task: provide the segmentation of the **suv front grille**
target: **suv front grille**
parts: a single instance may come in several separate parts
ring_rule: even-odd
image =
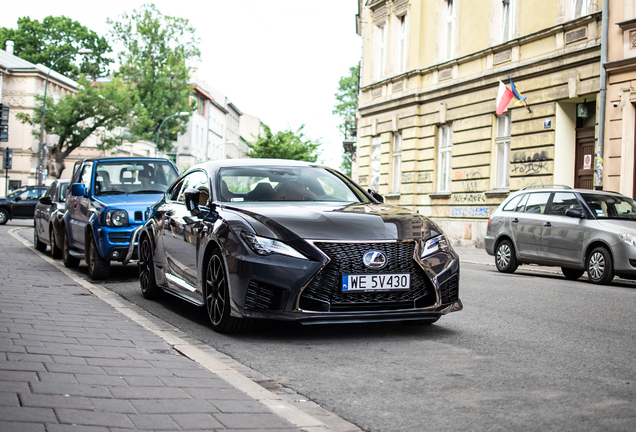
[[[108,233],[108,238],[111,243],[125,243],[129,241],[130,233],[126,232],[110,232],[112,233]]]
[[[414,258],[415,242],[405,242],[375,243],[339,243],[317,242],[313,244],[324,252],[331,260],[316,276],[304,290],[300,298],[299,307],[304,310],[333,311],[364,311],[410,309],[435,305],[436,298],[434,289],[430,281]],[[411,288],[407,291],[372,292],[342,292],[341,283],[343,275],[367,274],[390,274],[393,273],[409,273],[411,277]],[[387,265],[379,270],[368,269],[363,263],[363,255],[370,250],[382,251],[387,257]]]
[[[458,276],[459,275],[455,274],[440,285],[441,303],[444,304],[453,303],[457,301],[459,297],[458,296],[459,285],[458,284]]]

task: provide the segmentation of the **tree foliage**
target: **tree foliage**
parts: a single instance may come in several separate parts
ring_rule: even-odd
[[[303,132],[304,124],[295,132],[290,129],[284,131],[280,131],[274,134],[268,126],[264,125],[264,135],[260,134],[254,141],[246,144],[250,149],[248,156],[252,158],[263,158],[286,159],[314,162],[318,159],[318,150],[321,144],[320,140],[311,140],[306,137]]]
[[[118,78],[106,84],[93,85],[85,76],[79,76],[79,90],[77,94],[64,96],[56,104],[52,98],[47,97],[46,104],[45,129],[46,133],[59,136],[58,142],[49,148],[49,156],[46,164],[49,175],[58,179],[65,167],[64,160],[70,153],[81,145],[89,136],[94,135],[98,140],[98,147],[102,149],[110,149],[119,144],[119,137],[115,129],[127,124],[130,120],[135,106],[135,91]],[[38,102],[32,114],[18,113],[17,118],[22,122],[34,126],[33,134],[39,138],[42,106],[43,97],[39,95],[35,97]]]
[[[98,36],[96,32],[65,16],[49,16],[43,19],[41,23],[37,20],[32,20],[27,16],[18,19],[17,29],[13,29],[4,27],[0,28],[0,47],[6,47],[6,40],[14,40],[14,55],[35,64],[42,64],[50,68],[61,57],[84,48],[92,49],[93,54],[89,56],[69,56],[60,60],[55,67],[55,71],[75,80],[79,78],[80,74],[86,74],[94,78],[108,73],[108,66],[113,60],[105,56],[112,51],[106,39]],[[79,66],[74,62],[77,60],[81,62]]]
[[[119,74],[126,82],[135,86],[139,95],[139,99],[145,110],[143,115],[139,115],[130,130],[134,136],[155,142],[156,135],[163,120],[176,113],[190,110],[189,97],[193,91],[188,87],[189,79],[189,63],[198,60],[200,53],[198,46],[199,40],[195,35],[195,31],[187,19],[165,16],[152,4],[146,4],[130,13],[121,14],[120,21],[109,20],[113,39],[123,45],[124,50],[118,54],[120,65]],[[170,150],[176,128],[184,131],[189,117],[176,117],[169,120],[162,128],[158,146],[160,150]]]
[[[341,77],[338,84],[338,89],[335,95],[336,103],[332,112],[333,114],[337,115],[341,118],[342,122],[339,127],[344,139],[349,140],[354,139],[356,135],[355,129],[356,123],[355,121],[358,108],[359,65],[349,68],[349,75]],[[351,176],[352,161],[349,155],[344,154],[341,166],[341,170],[346,174]]]

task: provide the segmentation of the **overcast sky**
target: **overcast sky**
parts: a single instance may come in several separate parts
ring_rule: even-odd
[[[335,168],[341,164],[342,139],[337,128],[340,120],[331,114],[335,101],[334,97],[340,77],[348,74],[348,68],[358,63],[361,52],[361,39],[355,33],[356,0],[208,0],[204,1],[176,0],[156,0],[155,4],[163,14],[189,19],[201,40],[201,60],[198,65],[200,78],[227,96],[242,111],[258,117],[275,131],[306,125],[305,132],[310,139],[323,139],[322,160]],[[0,27],[16,28],[18,18],[25,16],[40,20],[49,15],[66,15],[105,37],[108,30],[106,18],[116,18],[124,11],[129,11],[147,2],[131,0],[111,0],[100,2],[65,0],[27,0],[23,1],[3,1],[0,10]]]

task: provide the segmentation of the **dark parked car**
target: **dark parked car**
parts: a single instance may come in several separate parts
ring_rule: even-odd
[[[419,324],[432,324],[445,314],[463,309],[459,296],[459,259],[439,227],[425,217],[406,209],[382,203],[382,197],[373,191],[368,192],[338,172],[319,165],[296,161],[244,159],[209,162],[195,166],[182,175],[154,207],[150,216],[139,233],[139,262],[141,291],[146,298],[154,298],[164,291],[194,304],[206,307],[213,329],[222,333],[247,330],[253,319],[275,319],[312,324],[336,322],[403,321]]]
[[[485,239],[485,248],[488,253],[495,256],[495,264],[500,272],[515,272],[519,264],[528,263],[561,267],[565,277],[574,280],[580,278],[587,270],[589,282],[608,285],[616,275],[636,280],[636,201],[617,193],[557,186],[524,188],[504,201],[490,218]]]
[[[11,192],[7,197],[0,198],[0,225],[6,224],[10,219],[32,219],[34,215],[35,207],[40,197],[44,194],[47,189],[45,186],[27,186]]]
[[[174,164],[169,160],[156,158],[98,158],[82,160],[76,163],[61,227],[62,253],[64,264],[68,267],[76,267],[83,258],[88,266],[89,276],[93,279],[105,279],[109,274],[111,261],[123,261],[131,241],[131,236],[134,230],[145,222],[151,205],[157,202],[178,176],[178,172]]]
[[[62,218],[65,211],[66,194],[69,184],[69,178],[62,180],[55,180],[49,187],[44,195],[40,198],[38,203],[35,208],[34,223],[34,245],[36,249],[42,252],[46,250],[47,245],[50,246],[51,254],[54,258],[61,258],[62,255],[60,234],[61,230]]]

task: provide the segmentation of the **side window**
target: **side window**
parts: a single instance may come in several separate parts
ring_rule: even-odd
[[[527,213],[533,213],[540,214],[544,213],[544,211],[551,193],[533,193],[529,195],[528,200],[526,204],[524,212]]]
[[[56,195],[57,187],[57,182],[56,184],[55,182],[51,184],[45,194],[45,196],[51,197],[52,200],[54,200]]]
[[[179,195],[179,193],[183,185],[184,180],[182,179],[176,184],[174,186],[169,192],[169,199],[173,201],[176,201]]]
[[[207,175],[202,171],[195,171],[185,176],[182,187],[177,200],[179,202],[185,203],[185,192],[188,188],[192,188],[197,189],[202,192],[200,201],[198,205],[203,205],[207,204],[208,199],[210,195],[209,191],[208,180]]]
[[[565,215],[566,210],[571,209],[581,209],[581,205],[574,194],[575,193],[563,193],[559,192],[554,194],[549,214],[552,215]]]
[[[523,198],[527,195],[523,194],[517,196],[512,199],[503,207],[503,211],[514,211],[518,204],[521,200]]]
[[[525,194],[527,195],[523,195],[522,198],[517,206],[515,210],[517,212],[524,212],[525,210],[526,204],[528,200],[529,194]]]
[[[92,171],[92,163],[88,163],[83,166],[80,175],[79,179],[79,183],[81,183],[85,185],[87,190],[90,190]]]

